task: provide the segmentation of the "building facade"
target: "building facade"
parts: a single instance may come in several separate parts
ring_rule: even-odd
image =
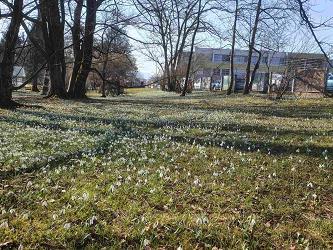
[[[327,64],[323,55],[319,54],[263,51],[261,53],[260,65],[253,82],[253,91],[266,92],[273,86],[279,86],[282,80],[287,73],[299,74],[304,76],[304,72],[307,72],[306,81],[295,80],[290,84],[289,91],[296,92],[320,92],[318,88],[325,88],[325,81],[327,69]],[[230,73],[230,59],[231,49],[225,49],[203,48],[195,47],[194,61],[192,69],[195,89],[210,89],[214,86],[218,86],[223,89],[227,89],[229,85]],[[248,59],[248,50],[235,50],[234,63],[235,79],[236,83],[235,90],[240,91],[244,89],[246,68]],[[259,54],[254,51],[251,61],[252,70],[259,59]]]

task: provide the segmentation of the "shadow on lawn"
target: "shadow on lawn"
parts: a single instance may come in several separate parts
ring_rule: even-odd
[[[133,126],[134,127],[140,126],[145,127],[149,127],[157,129],[166,127],[169,129],[187,128],[194,129],[201,129],[214,130],[211,132],[217,133],[221,131],[227,131],[240,133],[244,132],[261,134],[269,136],[282,136],[280,135],[290,136],[301,135],[307,137],[320,135],[324,133],[327,135],[333,135],[333,130],[330,130],[322,132],[305,130],[293,130],[282,128],[274,128],[257,124],[256,125],[235,123],[216,123],[201,121],[177,120],[162,120],[153,118],[150,120],[144,119],[116,118],[104,118],[86,115],[72,115],[58,114],[26,110],[19,110],[20,113],[32,115],[46,119],[50,121],[50,123],[43,123],[37,124],[39,122],[27,120],[28,125],[40,125],[50,129],[57,129],[68,130],[69,128],[62,127],[57,121],[65,119],[81,122],[94,123],[98,122],[98,125],[113,125],[117,127],[122,127],[124,126],[129,127]],[[1,120],[13,123],[17,121],[24,125],[25,120],[18,120],[6,117],[0,117]],[[92,128],[86,131],[95,131]],[[82,128],[83,132],[86,130]],[[77,128],[78,130],[82,129]]]
[[[190,110],[203,111],[225,111],[233,113],[243,113],[277,117],[292,118],[316,119],[323,118],[329,119],[333,118],[333,113],[330,111],[333,110],[333,105],[329,106],[300,107],[281,107],[273,103],[270,105],[242,105],[238,104],[232,105],[225,105],[221,106],[215,105],[204,100],[201,102],[195,104],[185,103],[176,103],[168,101],[170,98],[160,100],[152,99],[144,100],[139,99],[109,100],[103,100],[107,103],[118,104],[139,105],[143,105],[152,107],[157,108],[171,108],[171,105],[173,110],[186,111]],[[95,103],[92,100],[91,103]]]
[[[320,158],[324,157],[323,153],[326,149],[326,155],[333,155],[333,147],[324,147],[312,145],[299,145],[281,144],[276,142],[255,140],[248,138],[241,139],[235,138],[234,134],[230,135],[221,133],[213,137],[205,136],[201,137],[195,136],[171,135],[159,132],[157,133],[146,128],[150,126],[157,128],[163,128],[165,124],[150,122],[143,120],[135,120],[119,118],[115,119],[101,119],[106,123],[115,125],[115,131],[104,130],[105,136],[97,143],[97,147],[88,150],[81,150],[74,152],[70,152],[65,156],[57,157],[50,162],[45,162],[33,164],[24,169],[15,170],[15,169],[0,172],[0,181],[10,178],[17,175],[34,172],[39,170],[47,165],[51,168],[55,168],[60,164],[68,161],[71,159],[79,159],[85,154],[93,152],[96,155],[102,155],[108,152],[110,144],[116,140],[124,137],[138,140],[150,138],[161,138],[165,141],[171,141],[193,145],[194,144],[211,147],[226,148],[232,148],[239,151],[246,152],[255,152],[259,150],[261,154],[280,155],[302,155],[310,157]],[[61,129],[65,130],[67,129],[58,124],[40,124],[34,121],[30,121],[29,126],[45,126],[51,129],[57,130]],[[95,135],[102,134],[103,130],[97,129],[84,130],[83,128],[82,132]],[[27,124],[27,121],[22,120],[8,119],[1,118],[1,120],[12,123],[18,123]],[[77,116],[71,115],[54,115],[58,118],[69,118],[73,119]],[[102,118],[90,117],[80,118],[80,122],[83,119],[94,122],[96,118],[99,120]],[[276,133],[276,131],[265,130],[263,127],[261,132],[265,134],[270,133]],[[254,129],[252,126],[248,127],[244,126],[241,131]],[[38,114],[44,116],[53,117],[48,113]],[[296,133],[293,131],[283,131],[290,134]],[[242,126],[237,124],[238,128]],[[234,128],[229,124],[230,128]],[[303,131],[306,135],[307,131]],[[225,131],[230,133],[230,130]]]

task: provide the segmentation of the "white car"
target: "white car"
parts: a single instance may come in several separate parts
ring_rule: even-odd
[[[331,92],[333,92],[333,74],[331,73],[329,73],[327,80],[326,91]]]
[[[220,82],[214,82],[216,83],[212,83],[212,89],[215,90],[220,90],[222,86]]]

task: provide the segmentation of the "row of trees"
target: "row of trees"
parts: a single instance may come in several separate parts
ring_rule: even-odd
[[[7,107],[18,105],[12,99],[12,92],[32,82],[33,90],[37,91],[37,80],[46,69],[49,77],[49,85],[46,97],[56,96],[60,98],[86,98],[86,85],[91,73],[95,71],[102,80],[104,91],[106,85],[112,85],[111,76],[118,79],[129,72],[136,70],[135,61],[131,54],[128,38],[125,28],[130,18],[124,16],[115,1],[94,0],[0,0],[1,7],[4,11],[0,14],[1,26],[3,33],[1,50],[0,75],[0,106]],[[12,86],[13,69],[15,64],[26,65],[28,80],[20,86]],[[111,66],[114,70],[114,74],[108,73]],[[23,37],[18,35],[24,31]],[[116,64],[111,62],[119,62]]]
[[[310,0],[224,0],[218,1],[214,0],[190,1],[164,0],[135,0],[135,6],[140,14],[140,23],[139,27],[146,36],[143,48],[144,53],[159,66],[163,83],[169,91],[181,91],[180,85],[181,79],[185,78],[185,87],[182,92],[183,96],[188,82],[188,71],[196,72],[192,62],[193,47],[207,40],[221,41],[221,47],[231,47],[230,62],[230,77],[231,83],[227,92],[229,95],[233,92],[235,87],[234,60],[235,48],[244,48],[248,50],[245,72],[245,79],[244,94],[250,94],[256,73],[259,68],[262,56],[269,52],[273,53],[285,50],[299,52],[304,52],[312,46],[312,51],[316,46],[325,55],[329,64],[328,45],[318,39],[317,31],[324,28],[331,28],[331,20],[321,20],[315,22],[310,18],[312,4]],[[189,66],[185,69],[178,66],[182,59]],[[258,55],[258,59],[253,67],[253,54]],[[302,40],[306,40],[307,46],[303,45]],[[312,42],[317,43],[314,47]],[[308,34],[312,36],[310,40]]]
[[[132,40],[146,57],[155,62],[163,73],[163,80],[169,91],[177,91],[185,95],[191,74],[194,47],[204,40],[213,38],[217,41],[222,41],[221,45],[231,47],[230,68],[231,83],[227,94],[232,93],[235,85],[234,72],[234,52],[236,47],[248,49],[244,94],[248,94],[251,90],[255,74],[259,67],[260,60],[252,67],[252,54],[257,53],[260,57],[263,50],[278,50],[291,46],[290,38],[296,30],[308,30],[315,42],[328,61],[327,45],[318,39],[317,30],[331,25],[327,20],[316,23],[310,17],[311,0],[170,0],[126,0],[118,1],[96,0],[0,0],[2,11],[0,15],[1,27],[3,34],[0,80],[0,106],[17,105],[12,100],[12,92],[28,83],[32,82],[35,90],[38,77],[43,70],[48,69],[50,81],[47,97],[56,96],[62,98],[85,98],[87,80],[91,72],[95,72],[102,80],[103,86],[110,82],[105,71],[109,61],[114,61],[117,54],[121,55],[125,64],[135,68],[131,54],[128,39]],[[29,77],[22,86],[14,87],[12,83],[13,67],[28,49],[30,56],[28,69]],[[130,25],[143,34],[142,38],[129,36],[124,28]],[[185,60],[188,68],[182,70],[182,75],[178,72],[180,63]],[[25,41],[20,41],[19,33],[25,31]],[[185,87],[180,86],[180,77],[185,77]],[[114,37],[122,37],[120,40]]]

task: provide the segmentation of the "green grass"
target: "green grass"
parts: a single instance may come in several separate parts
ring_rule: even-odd
[[[132,89],[125,96],[103,99],[95,97],[89,101],[81,102],[54,100],[43,100],[38,96],[21,92],[14,95],[20,103],[37,104],[42,107],[20,108],[14,111],[0,110],[0,245],[10,248],[41,249],[69,249],[76,248],[99,249],[143,249],[243,249],[333,249],[333,99],[309,99],[274,101],[259,96],[255,97],[232,96],[228,98],[219,93],[198,92],[184,98],[174,94],[150,90],[140,90]]]

